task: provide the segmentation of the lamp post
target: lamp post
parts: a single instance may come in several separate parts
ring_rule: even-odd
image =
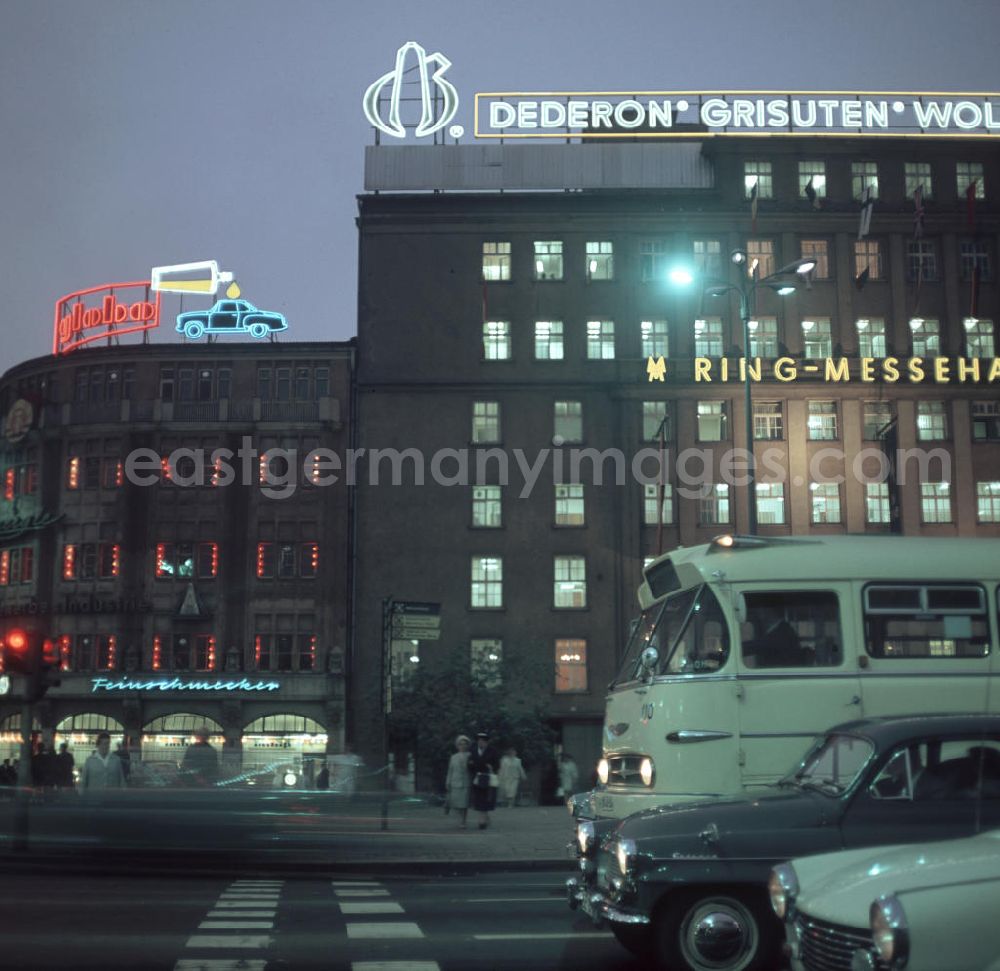
[[[740,271],[740,282],[707,286],[704,292],[711,296],[721,296],[728,292],[734,292],[739,296],[740,316],[743,328],[744,368],[745,430],[746,450],[748,454],[747,491],[748,535],[757,534],[757,518],[752,399],[752,388],[750,372],[750,345],[751,323],[754,316],[757,290],[765,288],[771,290],[783,297],[797,290],[797,284],[785,278],[793,274],[803,275],[808,273],[816,266],[813,260],[802,259],[795,261],[764,277],[759,279],[756,259],[744,275],[742,268],[747,264],[747,252],[737,248],[731,255],[731,261]]]

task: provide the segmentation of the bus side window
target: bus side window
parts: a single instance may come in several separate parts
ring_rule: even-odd
[[[799,591],[748,592],[744,594],[747,620],[741,627],[742,656],[745,666],[753,668],[798,667],[832,667],[842,664],[843,654],[838,595],[830,591]]]

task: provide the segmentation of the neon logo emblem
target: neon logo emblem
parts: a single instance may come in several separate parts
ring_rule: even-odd
[[[451,62],[439,52],[428,55],[420,44],[410,41],[397,50],[395,68],[381,77],[369,86],[364,95],[363,106],[365,116],[372,125],[386,134],[400,138],[406,138],[406,130],[400,118],[400,104],[407,56],[411,51],[416,55],[421,94],[421,118],[414,132],[416,137],[427,136],[443,128],[451,122],[458,108],[458,95],[453,85],[443,77],[444,72],[451,66]],[[385,88],[391,84],[388,120],[383,120],[379,114],[379,99]],[[435,101],[431,86],[432,82],[443,97],[443,107],[440,117],[434,118]],[[464,133],[459,125],[450,131],[455,138]],[[433,74],[429,74],[429,65],[437,65]]]
[[[56,303],[53,340],[53,354],[66,353],[92,342],[155,328],[159,325],[160,309],[160,296],[157,292],[154,302],[149,299],[149,284],[143,281],[124,283],[114,283],[75,292],[63,297]],[[121,290],[141,289],[144,298],[130,303],[119,302],[118,297]],[[98,306],[87,306],[84,299],[107,290]]]

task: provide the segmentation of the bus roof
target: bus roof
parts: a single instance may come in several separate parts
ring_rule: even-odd
[[[675,570],[680,586],[687,587],[703,581],[718,580],[720,571],[727,582],[789,582],[831,580],[975,581],[1000,580],[1000,539],[854,535],[846,536],[778,537],[721,537],[708,544],[674,550],[645,567],[639,599],[643,609],[679,585],[659,578]]]

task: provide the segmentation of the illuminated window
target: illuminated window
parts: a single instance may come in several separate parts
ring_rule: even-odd
[[[299,545],[299,575],[304,578],[312,578],[317,576],[320,559],[319,544],[314,542],[307,542]]]
[[[965,197],[970,186],[975,182],[974,199],[985,199],[984,169],[982,163],[966,162],[956,162],[956,186],[959,197]]]
[[[748,269],[752,270],[756,262],[756,273],[758,278],[763,278],[772,275],[776,269],[774,246],[773,240],[749,239],[747,245]]]
[[[641,321],[642,358],[669,356],[669,336],[668,321],[664,319]]]
[[[5,586],[9,585],[11,574],[10,570],[11,566],[11,550],[4,550],[0,551],[0,585]]]
[[[535,359],[540,360],[560,360],[564,359],[563,326],[562,321],[535,321]]]
[[[826,180],[825,163],[821,161],[799,161],[798,166],[798,173],[799,193],[800,197],[808,197],[807,187],[811,186],[816,198],[822,199],[826,197]]]
[[[553,439],[557,436],[562,438],[563,442],[581,442],[583,438],[582,402],[576,401],[555,401],[553,408]]]
[[[594,360],[609,360],[615,358],[615,326],[613,321],[608,320],[596,321],[587,321],[586,327],[587,341],[587,358]]]
[[[216,638],[210,634],[196,634],[194,638],[194,669],[200,671],[213,671],[216,667]]]
[[[698,441],[703,442],[723,441],[728,438],[726,401],[717,400],[700,400],[697,404],[697,421]]]
[[[811,496],[811,523],[816,524],[835,524],[841,522],[841,507],[839,486],[835,483],[818,483],[814,482],[810,484]]]
[[[911,334],[911,344],[913,356],[926,357],[932,357],[940,354],[940,323],[937,319],[917,318],[912,318],[909,323]]]
[[[115,670],[117,667],[117,639],[115,635],[111,634],[97,634],[97,651],[96,668],[100,670]]]
[[[835,401],[817,401],[809,400],[808,405],[808,416],[807,420],[808,436],[809,440],[836,440],[838,436],[837,405]]]
[[[482,279],[489,282],[506,281],[511,280],[511,242],[483,242],[482,247]]]
[[[776,359],[779,355],[778,325],[776,317],[759,317],[748,322],[748,327],[750,338],[750,358]]]
[[[887,401],[864,401],[863,406],[863,438],[867,441],[876,441],[884,437],[885,433],[893,418],[893,411],[892,404]]]
[[[815,261],[815,268],[810,272],[813,279],[830,279],[828,244],[828,240],[802,240],[800,244],[801,258]]]
[[[202,542],[197,544],[198,563],[197,568],[198,576],[204,578],[213,578],[218,576],[219,556],[219,548],[217,543],[209,542]]]
[[[921,441],[944,440],[948,438],[948,422],[945,402],[938,400],[925,400],[917,402],[917,438]]]
[[[643,401],[642,406],[642,432],[644,441],[658,441],[660,437],[660,427],[663,423],[663,438],[665,442],[672,440],[672,427],[670,403],[665,401]]]
[[[887,352],[886,347],[886,331],[884,318],[861,318],[855,321],[859,345],[859,356],[871,358],[884,358]]]
[[[123,464],[119,459],[111,458],[104,458],[101,462],[101,480],[100,484],[102,489],[114,489],[123,486]]]
[[[501,487],[497,485],[486,485],[482,486],[474,486],[472,490],[472,526],[480,528],[498,528],[502,526],[502,498]]]
[[[670,255],[667,241],[660,239],[649,239],[640,241],[640,282],[665,281],[667,272]]]
[[[472,440],[473,444],[499,443],[501,434],[500,415],[500,403],[495,401],[478,401],[473,403],[472,428]]]
[[[582,484],[557,484],[554,486],[555,492],[555,526],[585,526],[584,488]]]
[[[120,570],[120,559],[121,549],[119,544],[111,543],[100,543],[98,549],[97,573],[100,578],[109,578],[118,577]]]
[[[646,525],[667,524],[673,524],[673,492],[671,483],[655,484],[646,483],[643,487],[644,493],[643,521]],[[662,501],[659,500],[662,493]],[[657,514],[659,506],[659,517]]]
[[[995,357],[994,326],[992,320],[968,318],[964,323],[966,335],[966,356],[976,358],[991,358]]]
[[[877,198],[879,189],[878,170],[877,162],[871,161],[851,162],[852,196],[855,200],[862,200],[865,188],[870,187],[870,198]]]
[[[977,282],[988,281],[992,279],[992,274],[989,244],[982,240],[962,240],[960,244],[960,270],[962,281],[972,281],[974,274]]]
[[[885,525],[890,523],[891,519],[890,508],[889,487],[886,482],[865,483],[866,523],[873,525]]]
[[[511,346],[510,323],[506,321],[486,321],[483,325],[483,352],[485,360],[508,360],[511,356]]]
[[[556,639],[555,644],[555,692],[561,693],[584,692],[588,690],[587,662],[587,641],[583,639]]]
[[[76,490],[80,488],[80,480],[81,460],[79,456],[70,456],[67,468],[67,488],[71,490]]]
[[[952,521],[950,490],[950,482],[921,483],[921,507],[922,521],[927,524],[948,523]]]
[[[757,520],[760,525],[780,525],[785,523],[784,484],[779,482],[767,483],[757,482],[755,486]]]
[[[76,545],[68,544],[63,547],[62,574],[63,580],[72,580],[76,579],[76,561],[77,549]]]
[[[744,161],[744,193],[746,198],[750,199],[755,185],[758,199],[769,199],[773,197],[772,167],[771,162],[757,161]]]
[[[73,659],[72,644],[72,638],[68,635],[61,635],[57,640],[59,660],[59,671],[66,671],[72,670]]]
[[[163,664],[162,649],[162,637],[156,634],[153,639],[152,657],[151,660],[153,670],[160,670]]]
[[[783,406],[781,401],[753,401],[753,416],[754,440],[783,440]]]
[[[554,561],[554,608],[585,608],[587,603],[586,566],[584,556],[555,556]]]
[[[803,320],[801,324],[803,339],[804,357],[812,359],[832,357],[833,347],[830,317],[822,317]]]
[[[496,556],[474,556],[471,560],[471,581],[470,604],[472,608],[489,609],[503,607],[503,558]]]
[[[980,523],[1000,523],[1000,481],[978,481],[976,485],[977,495],[977,518]]]
[[[559,241],[534,241],[534,276],[536,280],[563,280],[563,243]]]
[[[724,353],[724,335],[722,319],[719,317],[698,318],[694,321],[695,351],[695,357],[722,357]]]
[[[475,638],[470,641],[470,671],[473,681],[486,688],[493,688],[500,687],[502,679],[503,642],[499,639],[493,639]]]
[[[275,551],[274,544],[270,542],[261,542],[257,544],[256,563],[256,574],[258,578],[269,578],[275,576]]]
[[[880,243],[875,240],[859,240],[854,242],[855,277],[861,276],[866,269],[868,273],[868,280],[874,281],[883,279],[883,273],[881,249]]]
[[[971,406],[971,415],[974,440],[1000,440],[1000,401],[972,401]]]
[[[906,244],[907,248],[907,276],[910,281],[915,281],[919,278],[925,282],[938,280],[938,272],[936,254],[936,248],[933,242],[925,240],[908,240]]]
[[[729,485],[725,483],[719,483],[711,486],[708,494],[701,497],[699,501],[699,524],[704,525],[715,525],[726,524],[730,522],[730,510]]]
[[[316,670],[317,662],[317,635],[309,633],[300,633],[296,635],[296,640],[298,648],[298,670]]]
[[[16,469],[10,468],[4,472],[4,499],[7,501],[13,501],[16,493]]]
[[[190,578],[199,577],[205,579],[216,577],[218,573],[219,557],[218,544],[210,542],[193,543],[187,542],[176,543],[172,542],[157,543],[156,552],[156,578]]]
[[[694,264],[702,280],[706,281],[719,280],[722,276],[721,245],[720,240],[712,239],[700,239],[692,242]]]
[[[933,197],[933,184],[930,164],[926,163],[904,162],[905,194],[907,199],[911,199],[918,188],[922,189],[922,194],[924,201]]]
[[[589,241],[585,243],[586,253],[586,275],[588,280],[597,281],[612,280],[614,276],[614,266],[613,243],[609,241]]]

